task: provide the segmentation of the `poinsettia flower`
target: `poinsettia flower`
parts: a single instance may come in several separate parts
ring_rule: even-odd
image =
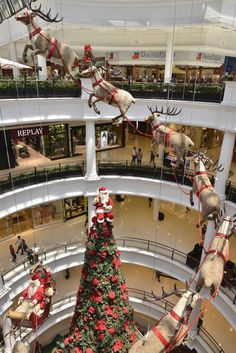
[[[89,312],[92,314],[96,313],[95,312],[95,308],[91,306],[89,309]]]
[[[115,313],[114,312],[113,316],[116,320],[119,316],[119,314]]]
[[[131,339],[133,344],[137,341],[137,337],[135,333],[134,332],[131,336]]]
[[[91,268],[96,269],[97,268],[97,264],[95,262],[91,262],[90,265]]]
[[[95,277],[92,281],[92,284],[95,286],[99,286],[97,285],[101,282],[96,278]]]
[[[116,270],[118,269],[121,263],[121,262],[118,258],[114,257],[112,263],[113,261],[114,266]]]
[[[80,348],[76,347],[74,347],[74,352],[77,353],[83,353],[83,352]]]
[[[126,306],[123,311],[125,314],[129,312],[129,310]]]
[[[107,253],[108,252],[104,251],[100,253],[99,256],[104,259],[105,257],[106,259],[107,254]]]
[[[102,341],[104,339],[105,335],[104,333],[101,333],[97,335],[98,340]]]
[[[106,310],[105,308],[105,314],[108,315],[113,315],[113,312],[111,308],[109,306]]]
[[[118,277],[119,276],[116,275],[112,276],[111,281],[113,282],[117,282],[118,278]]]
[[[96,254],[96,250],[94,249],[90,249],[89,251],[88,249],[88,254],[91,255],[91,256]]]
[[[109,299],[114,299],[116,297],[114,292],[113,291],[108,294]]]
[[[110,334],[114,334],[115,332],[115,328],[114,327],[110,327],[112,328],[108,328],[110,329],[108,330]]]
[[[123,294],[122,297],[126,302],[127,299],[127,295],[125,294]]]
[[[92,349],[90,348],[86,348],[86,353],[93,353]]]
[[[103,320],[99,320],[96,322],[95,329],[101,331],[106,331],[106,326]]]
[[[66,337],[64,341],[64,344],[66,348],[69,344],[69,337]]]
[[[125,291],[127,287],[125,283],[124,283],[120,285],[121,291],[124,292]]]
[[[123,347],[123,343],[119,340],[117,340],[113,346],[113,351],[116,352],[120,351]]]
[[[105,242],[104,243],[105,248],[106,247],[109,246],[109,242],[107,241]]]

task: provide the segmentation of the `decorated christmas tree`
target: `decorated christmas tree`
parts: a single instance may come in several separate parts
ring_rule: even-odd
[[[136,342],[136,331],[133,316],[133,310],[129,303],[127,290],[124,277],[121,272],[120,252],[117,248],[112,231],[112,223],[113,217],[112,213],[113,203],[105,187],[100,187],[98,196],[94,200],[97,215],[92,220],[92,225],[86,243],[86,251],[74,314],[71,323],[70,334],[65,340],[65,346],[70,352],[81,353],[112,353],[114,352],[127,353],[132,344]]]

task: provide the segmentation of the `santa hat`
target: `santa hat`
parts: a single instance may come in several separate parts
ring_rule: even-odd
[[[39,273],[35,273],[31,276],[30,281],[31,284],[39,285],[40,283],[40,281],[41,277]]]
[[[99,188],[99,193],[108,193],[108,189],[104,186],[103,186]]]

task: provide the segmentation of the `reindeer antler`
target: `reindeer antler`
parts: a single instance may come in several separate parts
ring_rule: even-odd
[[[152,290],[152,294],[153,296],[155,301],[158,300],[160,300],[170,296],[174,294],[176,295],[186,292],[186,289],[178,289],[176,284],[174,284],[174,290],[167,292],[165,292],[163,286],[162,289],[162,296],[156,296]]]
[[[170,116],[176,116],[180,114],[182,110],[182,109],[177,110],[179,109],[175,107],[172,108],[168,107],[167,106],[167,110],[165,112],[163,106],[162,106],[161,110],[158,110],[157,105],[155,109],[155,110],[148,106],[148,108],[152,114],[155,113],[157,113]]]
[[[50,17],[51,11],[51,9],[49,9],[49,10],[46,14],[41,11],[41,3],[39,7],[35,9],[31,7],[32,2],[34,2],[37,0],[31,0],[29,3],[29,8],[41,18],[46,21],[49,22],[61,22],[63,19],[63,17],[59,18],[61,19],[57,19],[57,18],[59,14],[57,13],[55,17],[53,18]]]

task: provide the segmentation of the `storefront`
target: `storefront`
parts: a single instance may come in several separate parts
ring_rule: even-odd
[[[95,142],[97,151],[124,146],[125,141],[125,137],[124,126],[116,126],[111,123],[102,123],[95,125]],[[86,131],[85,126],[70,126],[71,140],[71,147],[72,155],[80,155],[85,154],[86,136]]]
[[[50,158],[51,160],[68,157],[69,155],[69,148],[68,129],[68,125],[66,124],[58,124],[54,125],[50,125],[49,127],[49,131],[48,135],[44,137],[44,144],[45,156]]]
[[[37,228],[71,219],[82,215],[87,212],[87,198],[80,196],[51,202],[47,203],[41,204],[37,206],[20,211],[4,218],[0,220],[0,241],[7,237],[16,235],[28,230]]]

